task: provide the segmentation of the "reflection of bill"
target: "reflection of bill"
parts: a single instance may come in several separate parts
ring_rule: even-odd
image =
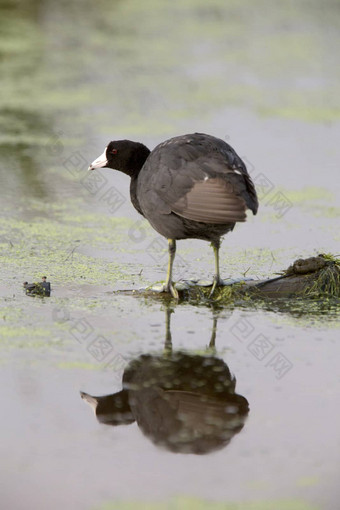
[[[94,397],[82,392],[80,396],[92,406],[99,422],[111,425],[129,424],[135,421],[146,436],[150,438],[156,445],[164,447],[173,452],[204,454],[222,448],[228,444],[234,435],[242,430],[249,411],[248,400],[235,392],[236,380],[223,360],[216,357],[210,349],[205,355],[201,355],[178,351],[172,351],[169,323],[170,311],[167,310],[167,322],[166,349],[163,355],[143,355],[132,361],[124,370],[122,391],[101,397]],[[216,333],[215,322],[210,347],[214,347],[214,341]]]

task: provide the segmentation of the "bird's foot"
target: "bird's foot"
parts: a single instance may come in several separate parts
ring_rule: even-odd
[[[172,282],[171,282],[166,285],[165,286],[165,292],[169,292],[172,296],[173,298],[177,300],[179,299],[179,295],[177,290],[174,285],[173,286]]]
[[[200,279],[198,280],[191,280],[191,284],[195,286],[195,285],[201,287],[209,287],[213,284],[212,283],[210,280],[206,280]]]
[[[252,280],[252,278],[231,278],[224,280],[220,278],[215,277],[213,281],[209,280],[198,280],[194,279],[181,281],[174,284],[173,283],[169,284],[164,283],[156,284],[152,285],[150,288],[152,291],[161,293],[164,292],[170,293],[174,298],[178,300],[178,291],[183,291],[188,290],[196,286],[203,287],[212,287],[209,296],[211,298],[216,289],[216,287],[229,286],[246,281]]]
[[[213,280],[212,287],[211,292],[210,290],[209,298],[211,298],[217,286],[222,286],[224,285],[224,281],[218,276],[215,276]]]
[[[177,300],[179,299],[179,295],[177,290],[172,282],[167,283],[153,285],[150,290],[161,293],[163,292],[170,293],[173,298]]]
[[[219,278],[214,277],[214,279],[212,283],[212,288],[210,293],[209,296],[210,297],[212,296],[216,288],[216,287],[220,286],[221,287],[235,285],[233,284],[254,280],[250,277],[236,278],[230,278],[226,280]]]

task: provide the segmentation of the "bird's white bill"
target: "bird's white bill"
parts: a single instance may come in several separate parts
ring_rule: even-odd
[[[106,147],[104,151],[96,160],[95,160],[92,162],[88,169],[88,170],[92,170],[97,168],[101,168],[105,167],[108,161],[106,155]]]

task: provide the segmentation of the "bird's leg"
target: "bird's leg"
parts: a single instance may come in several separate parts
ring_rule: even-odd
[[[222,285],[222,281],[220,277],[219,264],[219,250],[221,243],[220,238],[211,243],[212,246],[214,251],[215,263],[215,276],[214,276],[212,288],[209,297],[211,297],[212,296],[216,288],[216,286]]]
[[[165,284],[165,290],[166,292],[170,292],[173,297],[178,300],[179,298],[178,292],[173,285],[172,280],[172,270],[176,252],[176,241],[173,239],[168,239],[168,243],[169,259],[168,265],[167,276]]]

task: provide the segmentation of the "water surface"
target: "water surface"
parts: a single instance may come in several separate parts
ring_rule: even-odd
[[[323,253],[339,254],[339,203],[338,164],[340,157],[339,69],[336,49],[339,45],[339,8],[335,2],[286,2],[273,6],[271,2],[192,2],[80,1],[57,2],[39,0],[27,2],[8,1],[1,4],[0,188],[1,192],[0,242],[0,323],[2,416],[1,455],[2,484],[1,499],[7,508],[20,508],[24,500],[31,508],[110,509],[121,508],[221,508],[305,510],[310,509],[335,510],[338,506],[340,428],[338,410],[339,304],[330,301],[307,303],[270,303],[253,306],[240,303],[226,307],[172,302],[171,329],[173,351],[206,357],[214,325],[217,320],[214,356],[226,364],[236,379],[236,392],[249,402],[249,412],[241,430],[224,446],[206,454],[175,453],[151,440],[135,422],[114,427],[100,424],[78,392],[103,395],[121,391],[124,368],[144,354],[162,357],[166,335],[166,304],[162,301],[116,292],[141,288],[165,278],[166,244],[138,215],[130,203],[126,176],[103,169],[92,182],[85,169],[111,139],[129,137],[153,147],[167,137],[194,131],[210,133],[228,141],[244,159],[258,188],[260,212],[226,236],[220,253],[223,277],[272,275],[298,258]],[[213,277],[213,253],[207,242],[179,241],[174,278]],[[26,297],[22,291],[22,281],[39,281],[44,274],[52,283],[52,296],[44,299]]]

